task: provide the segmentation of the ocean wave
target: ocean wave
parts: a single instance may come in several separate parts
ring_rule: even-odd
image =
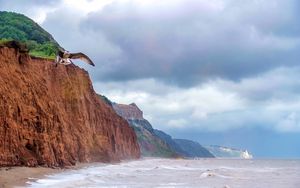
[[[41,188],[45,187],[50,188],[93,187],[97,187],[101,188],[105,187],[128,188],[155,188],[159,187],[164,188],[203,188],[220,187],[251,188],[255,187],[290,188],[298,188],[300,173],[300,161],[295,162],[287,161],[254,161],[251,163],[241,160],[186,160],[164,159],[147,159],[135,161],[127,162],[118,164],[96,165],[76,170],[68,170],[59,174],[51,175],[41,179],[30,181],[28,187],[35,188]]]

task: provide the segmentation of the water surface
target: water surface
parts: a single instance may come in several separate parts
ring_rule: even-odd
[[[193,160],[171,159],[145,159],[141,160],[114,164],[97,164],[77,170],[71,170],[57,174],[48,176],[44,179],[40,179],[34,182],[30,182],[30,187],[34,188],[53,187],[69,188],[73,187],[126,188],[178,188],[300,188],[300,160],[250,160],[228,159],[205,159]]]

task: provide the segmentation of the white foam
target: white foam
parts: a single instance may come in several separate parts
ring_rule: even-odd
[[[233,187],[237,188],[241,187],[245,188],[260,187],[285,188],[285,187],[298,188],[300,173],[300,161],[263,161],[227,160],[216,159],[202,160],[182,160],[160,159],[146,159],[118,164],[93,166],[77,170],[71,170],[67,171],[40,179],[31,181],[29,187],[36,188],[41,188],[45,187],[50,188],[59,187],[63,188],[76,187],[104,187],[129,188],[160,187],[167,188],[171,187],[178,188],[195,187],[199,188],[210,187]]]

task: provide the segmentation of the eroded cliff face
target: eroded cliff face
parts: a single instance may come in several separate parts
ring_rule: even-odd
[[[136,158],[140,157],[140,152],[135,133],[125,120],[118,116],[109,106],[99,99],[93,89],[87,72],[73,65],[66,66],[62,65],[55,66],[53,61],[42,59],[32,58],[25,54],[20,53],[17,49],[4,47],[0,47],[0,166],[8,166],[17,165],[34,166],[38,165],[51,166],[62,166],[73,165],[77,162],[94,162],[98,161],[105,162]]]
[[[170,147],[166,142],[155,134],[156,129],[155,131],[152,126],[147,120],[143,118],[143,112],[139,109],[137,105],[133,103],[128,105],[124,104],[122,104],[112,103],[112,106],[115,111],[121,116],[127,120],[129,124],[133,127],[137,136],[139,145],[140,147],[142,156],[151,157],[170,157],[168,158],[178,157],[179,155],[173,150]]]
[[[128,105],[123,104],[119,104],[115,103],[114,102],[113,107],[118,114],[124,118],[128,120],[134,120],[136,119],[141,120],[145,119],[143,117],[143,113],[138,107],[135,103],[132,103]]]

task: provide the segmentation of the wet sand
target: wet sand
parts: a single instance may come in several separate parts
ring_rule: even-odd
[[[4,188],[21,187],[26,186],[26,182],[30,179],[38,179],[43,177],[46,175],[52,174],[64,171],[63,169],[56,169],[40,167],[32,167],[34,168],[26,167],[1,167],[0,170],[0,188]]]
[[[28,186],[27,182],[31,181],[31,182],[39,179],[44,178],[48,175],[51,175],[63,172],[72,170],[76,170],[91,166],[96,164],[100,165],[104,163],[78,163],[74,166],[70,166],[63,168],[57,168],[35,167],[0,167],[0,188],[24,187]]]

